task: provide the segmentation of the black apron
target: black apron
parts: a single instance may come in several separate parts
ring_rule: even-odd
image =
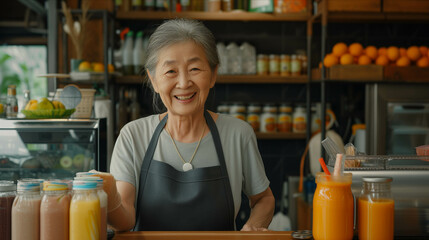
[[[159,137],[167,121],[168,115],[161,120],[152,137],[143,161],[141,169],[136,211],[136,224],[133,231],[234,231],[234,206],[231,188],[219,135],[216,125],[209,113],[205,110],[204,115],[209,128],[212,134],[214,143],[219,160],[220,166],[216,166],[203,168],[199,168],[184,172],[179,171],[168,164],[158,161],[153,161],[153,157]],[[199,162],[203,159],[195,159]]]

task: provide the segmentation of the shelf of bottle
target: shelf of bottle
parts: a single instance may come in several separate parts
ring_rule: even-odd
[[[293,140],[306,139],[306,134],[304,133],[300,133],[284,132],[265,133],[261,132],[256,132],[256,135],[257,139],[261,139],[270,140],[270,139],[274,140],[278,140],[285,139],[285,140],[289,139]]]
[[[185,18],[189,18],[210,21],[303,21],[301,22],[307,21],[309,16],[306,12],[300,13],[258,13],[241,11],[225,12],[205,12],[197,11],[177,12],[163,11],[165,12],[155,11],[118,11],[116,14],[116,19],[123,20],[160,20],[164,19]]]
[[[308,79],[308,75],[296,76],[272,76],[266,75],[268,76],[256,75],[218,75],[217,82],[215,83],[222,84],[279,84],[283,83],[296,84],[303,84],[307,83]],[[114,80],[116,84],[141,84],[145,81],[143,76],[130,75],[132,76],[126,76],[116,77]]]

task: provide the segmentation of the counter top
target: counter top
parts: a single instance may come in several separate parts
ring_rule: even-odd
[[[132,232],[116,233],[112,240],[131,240],[135,239],[154,240],[174,240],[178,239],[195,240],[220,240],[218,239],[227,240],[290,240],[294,239],[291,237],[292,232],[286,231],[246,232],[234,231],[142,231],[138,232]]]

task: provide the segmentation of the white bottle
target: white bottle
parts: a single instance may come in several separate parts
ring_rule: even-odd
[[[228,62],[227,66],[228,70],[228,74],[242,74],[242,59],[241,52],[239,48],[236,43],[232,42],[226,46],[226,51],[228,58]]]
[[[143,39],[143,32],[141,31],[139,31],[136,36],[136,39],[133,52],[133,58],[134,72],[135,74],[139,74],[143,67],[144,66],[145,58],[144,54],[145,54],[144,50]]]
[[[254,47],[250,44],[246,42],[244,42],[240,47],[241,54],[242,58],[242,73],[245,74],[256,74],[256,51]]]
[[[227,68],[228,62],[228,58],[226,52],[226,48],[224,44],[225,43],[220,42],[215,46],[217,46],[217,50],[219,58],[220,64],[218,70],[218,74],[222,75],[228,73]]]
[[[129,31],[126,36],[123,52],[123,70],[125,75],[132,75],[134,74],[133,57],[133,47],[134,43],[133,38],[133,32],[131,31]]]

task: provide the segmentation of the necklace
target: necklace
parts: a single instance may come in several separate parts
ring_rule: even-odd
[[[186,172],[193,169],[193,167],[191,163],[194,158],[196,153],[198,149],[204,134],[205,130],[205,128],[204,128],[201,136],[198,143],[196,148],[189,162],[186,162],[181,155],[173,138],[166,125],[166,130],[169,135],[174,146],[176,151],[183,163],[182,169]]]

